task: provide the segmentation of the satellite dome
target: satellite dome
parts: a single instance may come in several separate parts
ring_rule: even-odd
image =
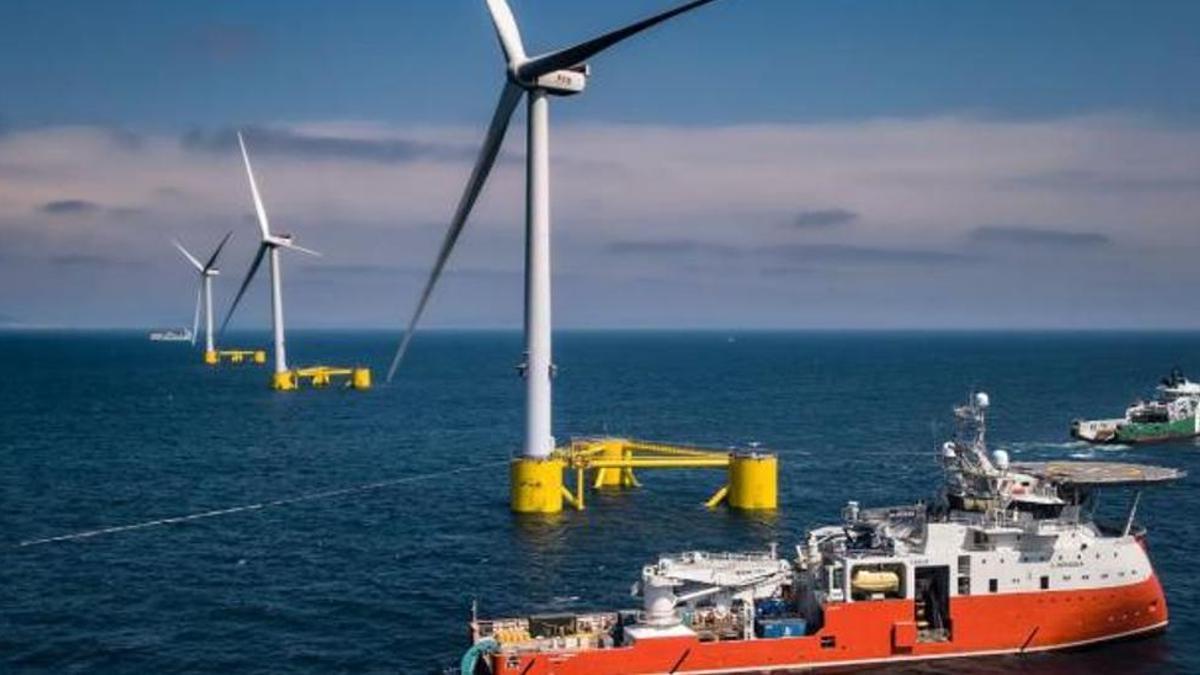
[[[996,467],[1001,470],[1007,470],[1009,467],[1009,456],[1007,452],[1003,450],[997,450],[993,452],[993,462]]]
[[[988,408],[990,404],[990,400],[988,394],[985,392],[977,392],[975,395],[975,403],[977,407],[984,409]]]

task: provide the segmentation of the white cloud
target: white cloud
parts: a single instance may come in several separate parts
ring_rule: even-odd
[[[552,137],[558,319],[568,325],[993,325],[1100,325],[1112,319],[1084,309],[1116,298],[1131,307],[1117,314],[1123,323],[1176,324],[1186,295],[1167,266],[1191,260],[1200,241],[1194,221],[1200,210],[1200,133],[1127,117],[1095,116],[1041,121],[998,121],[951,117],[842,123],[713,127],[559,125]],[[189,312],[190,279],[164,242],[175,234],[203,249],[230,228],[238,233],[223,286],[231,293],[255,235],[238,154],[191,147],[172,134],[124,134],[83,126],[10,131],[0,137],[0,235],[4,242],[0,313],[47,324],[160,323]],[[398,325],[414,298],[446,221],[456,201],[481,130],[465,128],[397,128],[369,121],[314,121],[276,127],[301,136],[455,149],[406,157],[324,149],[319,157],[281,147],[252,155],[273,223],[328,255],[322,264],[375,269],[376,273],[305,279],[306,267],[292,264],[289,314],[299,323]],[[453,268],[516,272],[522,256],[523,143],[517,119],[500,163],[451,266],[449,285],[434,301],[434,323],[519,323],[519,276],[454,275]],[[1111,246],[973,252],[972,232],[987,226],[1097,235]],[[840,267],[838,259],[787,259],[794,275],[769,251],[775,245],[794,252],[860,251],[859,259],[885,260],[888,251],[943,253],[925,265]],[[838,210],[858,215],[832,228],[788,228],[800,213]],[[683,246],[657,246],[664,255],[620,255],[614,242],[684,242]],[[81,213],[45,213],[42,206],[65,199],[94,203],[101,208]],[[76,266],[67,272],[49,262],[69,254],[123,264]],[[713,259],[713,248],[743,252]]]

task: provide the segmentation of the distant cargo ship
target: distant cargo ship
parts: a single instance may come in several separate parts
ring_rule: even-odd
[[[1122,418],[1091,420],[1076,420],[1072,422],[1071,435],[1078,439],[1097,444],[1132,444],[1158,442],[1190,438],[1200,436],[1200,383],[1188,380],[1177,367],[1158,384],[1156,397],[1152,400],[1138,401],[1129,407]]]
[[[193,339],[193,332],[189,329],[185,328],[183,329],[177,329],[157,330],[149,333],[149,339],[152,341],[186,341],[191,342]]]
[[[636,589],[644,609],[471,620],[472,644],[460,663],[462,675],[600,675],[771,672],[1031,652],[1077,647],[1161,631],[1169,622],[1166,600],[1149,556],[1144,531],[1135,525],[1136,497],[1122,523],[1102,524],[1091,516],[1101,487],[1142,485],[1178,479],[1183,473],[1167,468],[1100,462],[1011,463],[1004,451],[988,452],[984,442],[986,395],[980,393],[955,410],[960,432],[937,453],[946,478],[940,502],[867,509],[848,501],[839,523],[811,530],[790,560],[773,550],[747,553],[688,552],[664,556],[644,569]]]

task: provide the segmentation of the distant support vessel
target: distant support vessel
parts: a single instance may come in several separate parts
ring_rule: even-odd
[[[192,342],[194,333],[185,327],[181,329],[168,329],[151,331],[148,336],[150,341],[181,342]]]
[[[868,509],[851,500],[843,510],[841,523],[812,529],[792,560],[780,558],[775,550],[747,553],[688,552],[665,556],[644,568],[636,591],[643,598],[643,609],[485,619],[471,616],[472,645],[461,660],[462,675],[573,675],[771,672],[1043,651],[1076,647],[1154,633],[1168,626],[1167,603],[1149,556],[1144,530],[1134,525],[1139,492],[1122,523],[1101,524],[1092,517],[1099,488],[1159,483],[1182,477],[1182,472],[1158,467],[1096,462],[1011,463],[1003,450],[988,454],[984,441],[986,394],[955,410],[960,432],[938,450],[946,481],[939,502]]]
[[[1075,438],[1096,444],[1133,444],[1159,442],[1184,439],[1200,436],[1200,383],[1188,380],[1177,367],[1157,386],[1155,399],[1137,401],[1126,410],[1124,418],[1090,420],[1076,420],[1072,422],[1071,435]]]

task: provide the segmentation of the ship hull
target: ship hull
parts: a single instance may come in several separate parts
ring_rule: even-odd
[[[1200,421],[1193,417],[1164,423],[1141,423],[1124,421],[1117,424],[1106,424],[1106,421],[1076,423],[1072,427],[1072,437],[1095,444],[1112,444],[1129,445],[1157,443],[1191,439],[1200,436]]]
[[[1153,576],[1140,583],[1098,589],[961,596],[950,599],[951,632],[948,640],[925,642],[917,641],[912,600],[889,600],[830,604],[825,609],[825,624],[814,635],[768,639],[701,642],[695,636],[643,638],[628,646],[567,651],[491,655],[491,672],[501,675],[647,675],[661,673],[726,673],[805,670],[924,660],[1010,654],[1073,648],[1156,633],[1167,627],[1167,609],[1160,582]]]

